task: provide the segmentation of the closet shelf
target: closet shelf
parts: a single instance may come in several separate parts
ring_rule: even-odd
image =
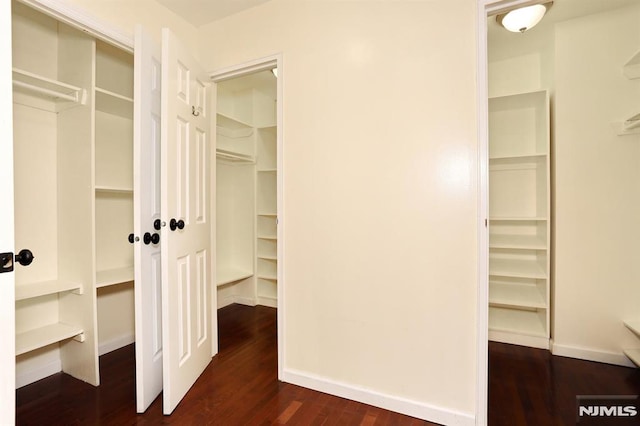
[[[636,113],[627,119],[621,122],[615,122],[610,124],[614,129],[617,135],[621,136],[625,135],[634,134],[640,134],[640,113]]]
[[[56,343],[74,337],[83,333],[83,328],[61,323],[56,323],[21,333],[16,334],[16,355],[20,355],[51,344]]]
[[[547,217],[537,216],[535,217],[490,217],[489,220],[492,221],[516,221],[514,222],[523,221],[547,221]]]
[[[540,237],[533,235],[490,235],[489,240],[489,248],[506,249],[524,249],[543,250],[547,249],[546,241]]]
[[[275,275],[263,274],[259,274],[257,277],[257,278],[262,279],[273,281],[277,281],[277,276]]]
[[[495,331],[500,331],[539,337],[546,337],[546,327],[537,311],[521,310],[496,307],[489,307],[489,329]]]
[[[525,278],[546,279],[547,277],[545,270],[540,265],[534,261],[520,260],[490,259],[489,264],[489,276],[498,276],[520,278]]]
[[[543,158],[548,155],[545,153],[532,153],[528,154],[524,154],[504,155],[489,156],[490,163],[498,162],[501,160],[533,160],[537,158]]]
[[[624,325],[635,334],[640,338],[640,319],[635,319],[637,320],[632,320],[624,321]]]
[[[16,68],[13,68],[13,86],[17,89],[37,94],[49,99],[56,101],[82,104],[86,103],[86,91],[79,87],[64,83]]]
[[[234,131],[241,130],[248,130],[251,132],[245,136],[250,136],[253,132],[252,126],[248,123],[220,112],[217,112],[216,117],[216,124],[218,128]]]
[[[96,185],[95,188],[96,193],[100,193],[102,192],[107,193],[128,194],[133,194],[133,189],[131,188],[118,187],[105,185]]]
[[[629,350],[624,350],[624,354],[638,367],[640,367],[640,349],[627,349]]]
[[[277,260],[277,256],[275,255],[270,255],[258,254],[257,258],[262,259],[275,261]]]
[[[258,240],[259,239],[268,240],[277,240],[277,236],[275,235],[257,235]]]
[[[131,120],[133,116],[133,99],[95,86],[95,98],[96,110],[99,111],[118,116]]]
[[[636,79],[640,78],[640,50],[623,66],[623,72],[625,76],[629,79]]]
[[[490,282],[489,285],[489,304],[495,306],[504,306],[545,309],[547,306],[544,298],[538,287]]]
[[[277,169],[275,168],[270,168],[268,169],[263,169],[257,170],[257,172],[262,173],[273,173],[277,172]]]
[[[251,164],[255,163],[255,159],[252,156],[231,151],[220,149],[216,149],[216,157],[222,159],[234,162],[246,163]]]
[[[221,286],[248,278],[254,275],[252,271],[246,270],[230,267],[219,267],[216,273],[216,285]]]
[[[125,267],[99,271],[96,272],[96,288],[98,288],[129,282],[134,280],[134,267]]]
[[[277,213],[276,213],[258,212],[257,214],[258,216],[273,217],[277,217]]]
[[[34,298],[68,291],[73,291],[78,293],[82,287],[80,284],[63,280],[50,280],[52,281],[35,282],[16,285],[16,292],[15,297],[16,301]]]

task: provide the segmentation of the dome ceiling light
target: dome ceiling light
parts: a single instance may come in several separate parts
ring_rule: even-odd
[[[497,22],[509,31],[523,33],[537,25],[542,20],[548,9],[552,6],[553,2],[549,2],[544,4],[538,4],[515,9],[503,14],[498,14],[496,17]]]

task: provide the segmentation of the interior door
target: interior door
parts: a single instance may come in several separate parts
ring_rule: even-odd
[[[0,191],[1,200],[0,215],[0,253],[9,253],[14,252],[14,221],[13,164],[12,103],[12,77],[11,2],[0,2],[0,113],[3,118],[0,122],[0,180],[2,187]],[[0,273],[0,341],[2,345],[0,352],[0,424],[14,424],[15,418],[15,281],[14,272]],[[9,262],[13,265],[13,258],[7,255],[0,258],[0,267],[8,271]]]
[[[162,279],[160,242],[154,239],[159,238],[161,223],[160,153],[161,61],[160,49],[144,31],[142,27],[137,25],[135,35],[134,58],[134,221],[134,253],[135,270],[136,384],[137,412],[143,413],[162,391],[163,366],[162,361],[163,348],[162,343]]]
[[[211,164],[210,111],[210,90],[208,79],[197,63],[166,27],[162,34],[162,100],[161,165],[162,196],[161,204],[162,218],[168,222],[161,232],[162,272],[163,388],[163,410],[166,415],[171,413],[211,360],[212,354],[212,340],[211,294],[215,273],[212,269],[212,259],[210,199],[211,195],[209,176]]]

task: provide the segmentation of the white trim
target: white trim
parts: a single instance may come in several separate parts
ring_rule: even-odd
[[[472,413],[465,413],[392,395],[382,393],[354,385],[339,382],[293,369],[284,369],[281,379],[286,382],[355,401],[436,423],[457,426],[470,426],[476,424]]]
[[[105,342],[99,344],[98,352],[98,356],[101,356],[105,354],[121,348],[135,342],[135,334],[129,333],[115,338]]]
[[[636,368],[636,367],[623,353],[616,353],[573,346],[554,344],[552,341],[551,348],[551,353],[555,356],[569,357],[572,358],[616,365],[627,367]]]
[[[284,161],[284,96],[284,82],[283,55],[279,53],[240,64],[216,70],[209,73],[212,82],[218,82],[255,72],[271,69],[277,66],[278,70],[277,85],[277,207],[277,217],[278,221],[277,232],[277,332],[278,357],[278,379],[283,381],[283,370],[286,362],[285,349],[285,328],[286,316],[284,262],[284,235],[285,225],[284,202],[284,178],[286,169]],[[252,307],[258,301],[253,301]],[[236,303],[243,303],[239,299]],[[219,306],[224,306],[218,301]]]
[[[120,29],[115,27],[111,24],[94,16],[78,6],[69,4],[63,0],[17,0],[32,8],[52,17],[57,20],[87,33],[92,36],[129,52],[133,52],[134,41],[132,33],[127,34]]]
[[[16,389],[22,387],[40,380],[62,371],[61,359],[57,359],[33,369],[27,371],[20,374],[16,374]]]
[[[258,296],[257,304],[263,306],[271,307],[273,308],[277,308],[277,297]]]

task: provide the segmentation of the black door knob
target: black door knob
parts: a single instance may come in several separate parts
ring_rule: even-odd
[[[153,226],[155,230],[160,230],[161,228],[161,220],[159,219],[155,219],[157,220],[154,220]]]
[[[128,237],[128,241],[132,244],[134,243],[135,239],[134,235],[132,232]]]
[[[22,266],[26,266],[30,265],[33,261],[34,257],[31,251],[27,249],[23,249],[16,255],[15,256],[15,261],[22,265]]]
[[[181,219],[176,221],[175,217],[170,220],[170,227],[171,231],[176,231],[174,230],[178,229],[182,230],[184,228],[185,224],[183,220]]]
[[[145,245],[149,245],[150,243],[154,244],[158,244],[160,240],[160,238],[159,234],[155,233],[152,234],[148,232],[146,232],[143,237],[143,241]]]

